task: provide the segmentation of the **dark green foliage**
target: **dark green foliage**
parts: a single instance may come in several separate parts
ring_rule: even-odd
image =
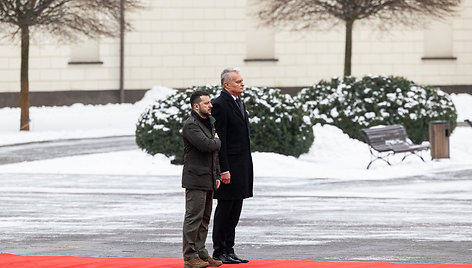
[[[158,153],[162,153],[168,157],[175,157],[176,163],[181,162],[183,155],[183,145],[181,133],[183,122],[190,115],[190,106],[189,102],[190,94],[188,90],[184,92],[177,92],[168,98],[160,100],[147,108],[141,115],[136,126],[136,142],[138,146],[149,154],[154,155]]]
[[[344,81],[335,78],[330,81],[322,81],[310,88],[303,89],[297,97],[305,109],[311,113],[312,123],[331,124],[341,129],[352,138],[363,140],[359,133],[360,129],[380,125],[403,124],[409,137],[415,144],[428,140],[428,125],[431,120],[445,120],[451,122],[451,133],[456,126],[457,114],[454,105],[448,95],[437,88],[417,85],[413,82],[401,77],[366,76],[361,79],[346,77]]]
[[[273,152],[286,155],[298,156],[308,151],[314,139],[312,126],[307,113],[300,106],[295,104],[293,100],[289,95],[281,93],[280,89],[250,87],[246,89],[243,97],[249,114],[251,129],[251,142],[253,151],[266,152]]]
[[[242,96],[247,108],[250,117],[252,151],[269,152],[274,152],[287,155],[297,156],[308,151],[314,139],[312,128],[308,115],[300,106],[295,104],[290,96],[282,93],[277,89],[247,87]],[[136,127],[136,144],[151,155],[162,153],[169,157],[175,157],[175,163],[180,163],[183,156],[183,144],[181,133],[183,122],[190,114],[189,96],[197,89],[209,92],[211,100],[220,95],[221,86],[201,86],[177,92],[166,99],[158,101],[146,109],[140,117]]]

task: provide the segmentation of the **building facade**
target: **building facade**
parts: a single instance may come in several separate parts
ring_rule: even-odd
[[[285,88],[310,86],[320,80],[343,75],[344,49],[344,25],[324,30],[297,32],[285,32],[259,27],[251,6],[254,0],[143,0],[143,9],[125,15],[134,28],[125,34],[124,65],[124,85],[126,101],[134,101],[140,98],[145,91],[156,85],[177,88],[185,88],[197,85],[218,84],[220,71],[225,67],[234,66],[241,68],[247,86],[265,86]],[[421,84],[437,85],[455,91],[470,91],[472,86],[472,0],[463,0],[457,14],[444,20],[431,19],[423,25],[394,27],[386,31],[359,21],[354,25],[353,42],[352,75],[378,74],[403,76]],[[31,105],[62,105],[76,102],[91,103],[119,102],[120,60],[120,39],[83,40],[75,44],[57,44],[55,40],[45,40],[37,35],[30,43],[30,81]],[[0,107],[19,105],[20,78],[20,45],[4,38],[0,43]]]

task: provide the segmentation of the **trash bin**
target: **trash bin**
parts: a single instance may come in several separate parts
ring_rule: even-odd
[[[431,121],[429,124],[429,140],[431,148],[430,149],[432,159],[446,158],[450,158],[449,148],[450,125],[448,121]]]

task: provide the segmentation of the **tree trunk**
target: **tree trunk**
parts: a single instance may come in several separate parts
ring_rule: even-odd
[[[120,99],[120,103],[124,103],[125,98],[124,91],[124,41],[125,35],[124,37],[125,31],[125,11],[125,0],[120,0],[120,78],[119,85]]]
[[[21,28],[21,77],[20,84],[21,88],[20,95],[20,104],[21,112],[20,127],[20,131],[29,131],[29,79],[28,75],[29,65],[29,30],[28,26],[26,26]]]
[[[345,49],[344,70],[344,76],[349,76],[351,75],[352,55],[352,36],[354,20],[348,20],[346,21],[345,38]]]

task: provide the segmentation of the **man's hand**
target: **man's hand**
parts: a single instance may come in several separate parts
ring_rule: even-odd
[[[214,138],[219,139],[219,137],[217,133],[215,132]]]
[[[220,186],[221,182],[222,181],[217,179],[216,182],[216,190],[217,188],[217,191]]]
[[[222,183],[227,184],[231,183],[230,182],[230,176],[231,178],[230,172],[225,172],[227,173],[222,173],[221,175],[221,179]]]

